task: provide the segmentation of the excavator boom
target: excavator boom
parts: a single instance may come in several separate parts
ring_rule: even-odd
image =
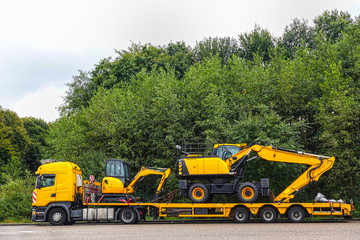
[[[308,165],[310,166],[306,171],[293,182],[282,192],[273,200],[279,202],[289,202],[289,200],[293,198],[295,194],[299,192],[307,186],[315,181],[317,181],[322,174],[331,169],[336,158],[325,156],[312,154],[296,151],[275,148],[271,146],[263,146],[256,144],[251,146],[246,149],[241,151],[233,156],[232,159],[241,159],[246,155],[250,154],[249,150],[256,152],[259,157],[265,160],[270,161],[292,163]]]

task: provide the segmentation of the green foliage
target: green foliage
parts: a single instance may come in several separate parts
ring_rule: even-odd
[[[15,112],[5,109],[0,106],[0,166],[8,163],[12,157],[21,158],[25,157],[30,140],[22,121]]]
[[[26,166],[31,172],[35,172],[40,165],[40,161],[46,153],[46,149],[48,146],[45,141],[45,136],[48,134],[50,127],[44,120],[30,117],[28,118],[22,118],[23,123],[26,131],[30,139],[30,141],[26,155],[24,158]]]
[[[303,46],[313,48],[314,32],[313,28],[309,27],[307,21],[303,19],[301,22],[299,19],[295,18],[292,23],[285,28],[284,33],[282,37],[279,42],[279,46],[283,47],[285,49],[287,58],[288,57],[294,57],[295,54],[298,48]]]
[[[63,114],[69,114],[79,110],[83,107],[87,107],[91,99],[96,93],[101,88],[109,89],[121,87],[131,81],[134,76],[143,70],[150,73],[153,69],[168,69],[174,71],[177,78],[182,78],[187,69],[194,63],[193,54],[190,47],[186,46],[184,42],[178,42],[174,43],[170,43],[164,47],[147,44],[142,45],[133,43],[127,50],[116,51],[119,56],[113,60],[107,58],[100,61],[91,72],[86,72],[80,71],[80,75],[73,77],[73,82],[68,84],[69,89],[65,98],[65,104],[59,108]]]
[[[350,14],[347,12],[341,12],[343,11],[338,12],[337,10],[334,10],[330,11],[326,11],[321,15],[314,19],[315,27],[315,31],[319,33],[320,32],[321,32],[325,35],[327,40],[334,42],[340,38],[349,28],[351,25],[353,21]]]
[[[221,60],[222,65],[225,65],[231,57],[235,55],[239,55],[239,44],[236,39],[228,37],[224,38],[217,38],[219,37],[214,38],[208,37],[201,41],[196,43],[196,44],[193,51],[194,55],[198,62],[200,62],[210,58],[214,56],[218,56]]]
[[[240,56],[241,56],[246,59],[251,60],[252,60],[255,54],[257,54],[262,57],[263,62],[264,61],[269,61],[270,59],[270,54],[272,50],[275,46],[275,40],[267,29],[262,29],[257,25],[256,25],[253,31],[249,33],[246,33],[239,35],[240,45]]]
[[[3,173],[4,184],[0,185],[0,221],[15,221],[30,220],[31,215],[32,205],[31,198],[34,187],[35,178],[31,175],[29,171],[25,170],[21,164],[21,163],[15,160],[11,160],[9,164],[4,167],[7,173]]]

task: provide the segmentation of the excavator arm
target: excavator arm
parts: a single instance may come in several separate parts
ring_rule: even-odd
[[[159,196],[165,183],[171,172],[171,169],[169,168],[166,169],[162,168],[154,168],[142,167],[141,169],[130,183],[125,189],[126,193],[133,193],[134,191],[134,187],[137,182],[144,177],[150,175],[160,175],[162,176],[156,191],[156,193],[153,199],[157,199]]]
[[[293,198],[295,194],[299,192],[313,182],[318,180],[321,175],[327,171],[332,168],[335,158],[326,156],[318,155],[296,151],[275,148],[271,146],[263,146],[256,144],[241,151],[234,155],[231,159],[227,159],[229,165],[236,164],[236,162],[242,159],[247,156],[252,152],[256,152],[259,157],[265,160],[270,161],[292,163],[300,164],[309,165],[309,168],[273,200],[276,202],[289,202]]]

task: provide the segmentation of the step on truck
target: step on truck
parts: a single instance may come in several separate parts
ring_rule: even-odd
[[[130,181],[129,165],[124,161],[116,159],[108,160],[106,164],[105,177],[101,182],[95,182],[91,176],[89,181],[83,180],[82,171],[76,164],[68,162],[58,162],[41,165],[37,171],[36,187],[33,193],[32,212],[32,222],[49,222],[53,225],[73,224],[77,221],[119,221],[125,224],[137,223],[145,219],[146,213],[151,213],[153,217],[190,218],[228,218],[240,223],[247,222],[250,217],[258,217],[264,222],[274,222],[280,216],[285,216],[292,222],[303,222],[306,217],[317,216],[342,216],[349,219],[354,208],[351,200],[349,204],[339,201],[332,201],[305,203],[290,202],[296,193],[318,179],[323,173],[332,167],[335,158],[275,148],[270,146],[263,146],[257,144],[247,147],[229,157],[234,164],[230,164],[229,172],[238,159],[243,162],[248,160],[251,151],[257,154],[260,158],[271,161],[279,161],[306,164],[310,166],[305,172],[271,202],[258,202],[216,203],[197,202],[189,203],[158,203],[159,197],[171,170],[165,169],[143,167],[134,178]],[[134,191],[134,185],[143,177],[154,174],[162,176],[152,202],[138,202],[135,197],[131,195]],[[251,186],[239,192],[244,198],[251,199],[258,188]],[[195,196],[202,197],[195,190]],[[197,155],[197,159],[202,157]],[[191,165],[185,162],[187,166]]]

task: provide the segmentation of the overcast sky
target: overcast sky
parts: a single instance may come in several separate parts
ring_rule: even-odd
[[[295,18],[312,20],[326,10],[348,11],[354,17],[360,15],[360,0],[304,0],[300,1],[284,0],[255,0],[251,1],[231,0],[207,1],[187,0],[178,1],[164,0],[160,1],[142,0],[115,1],[71,0],[46,0],[42,1],[34,0],[0,0],[0,106],[15,111],[21,117],[31,116],[53,122],[59,115],[56,109],[61,103],[66,90],[66,83],[72,82],[72,76],[77,75],[79,70],[89,71],[103,58],[116,56],[114,49],[120,50],[128,48],[132,42],[150,43],[154,45],[163,45],[171,42],[184,41],[191,46],[205,37],[237,37],[240,33],[250,32],[256,24],[268,29],[274,36],[281,36],[285,27]]]

